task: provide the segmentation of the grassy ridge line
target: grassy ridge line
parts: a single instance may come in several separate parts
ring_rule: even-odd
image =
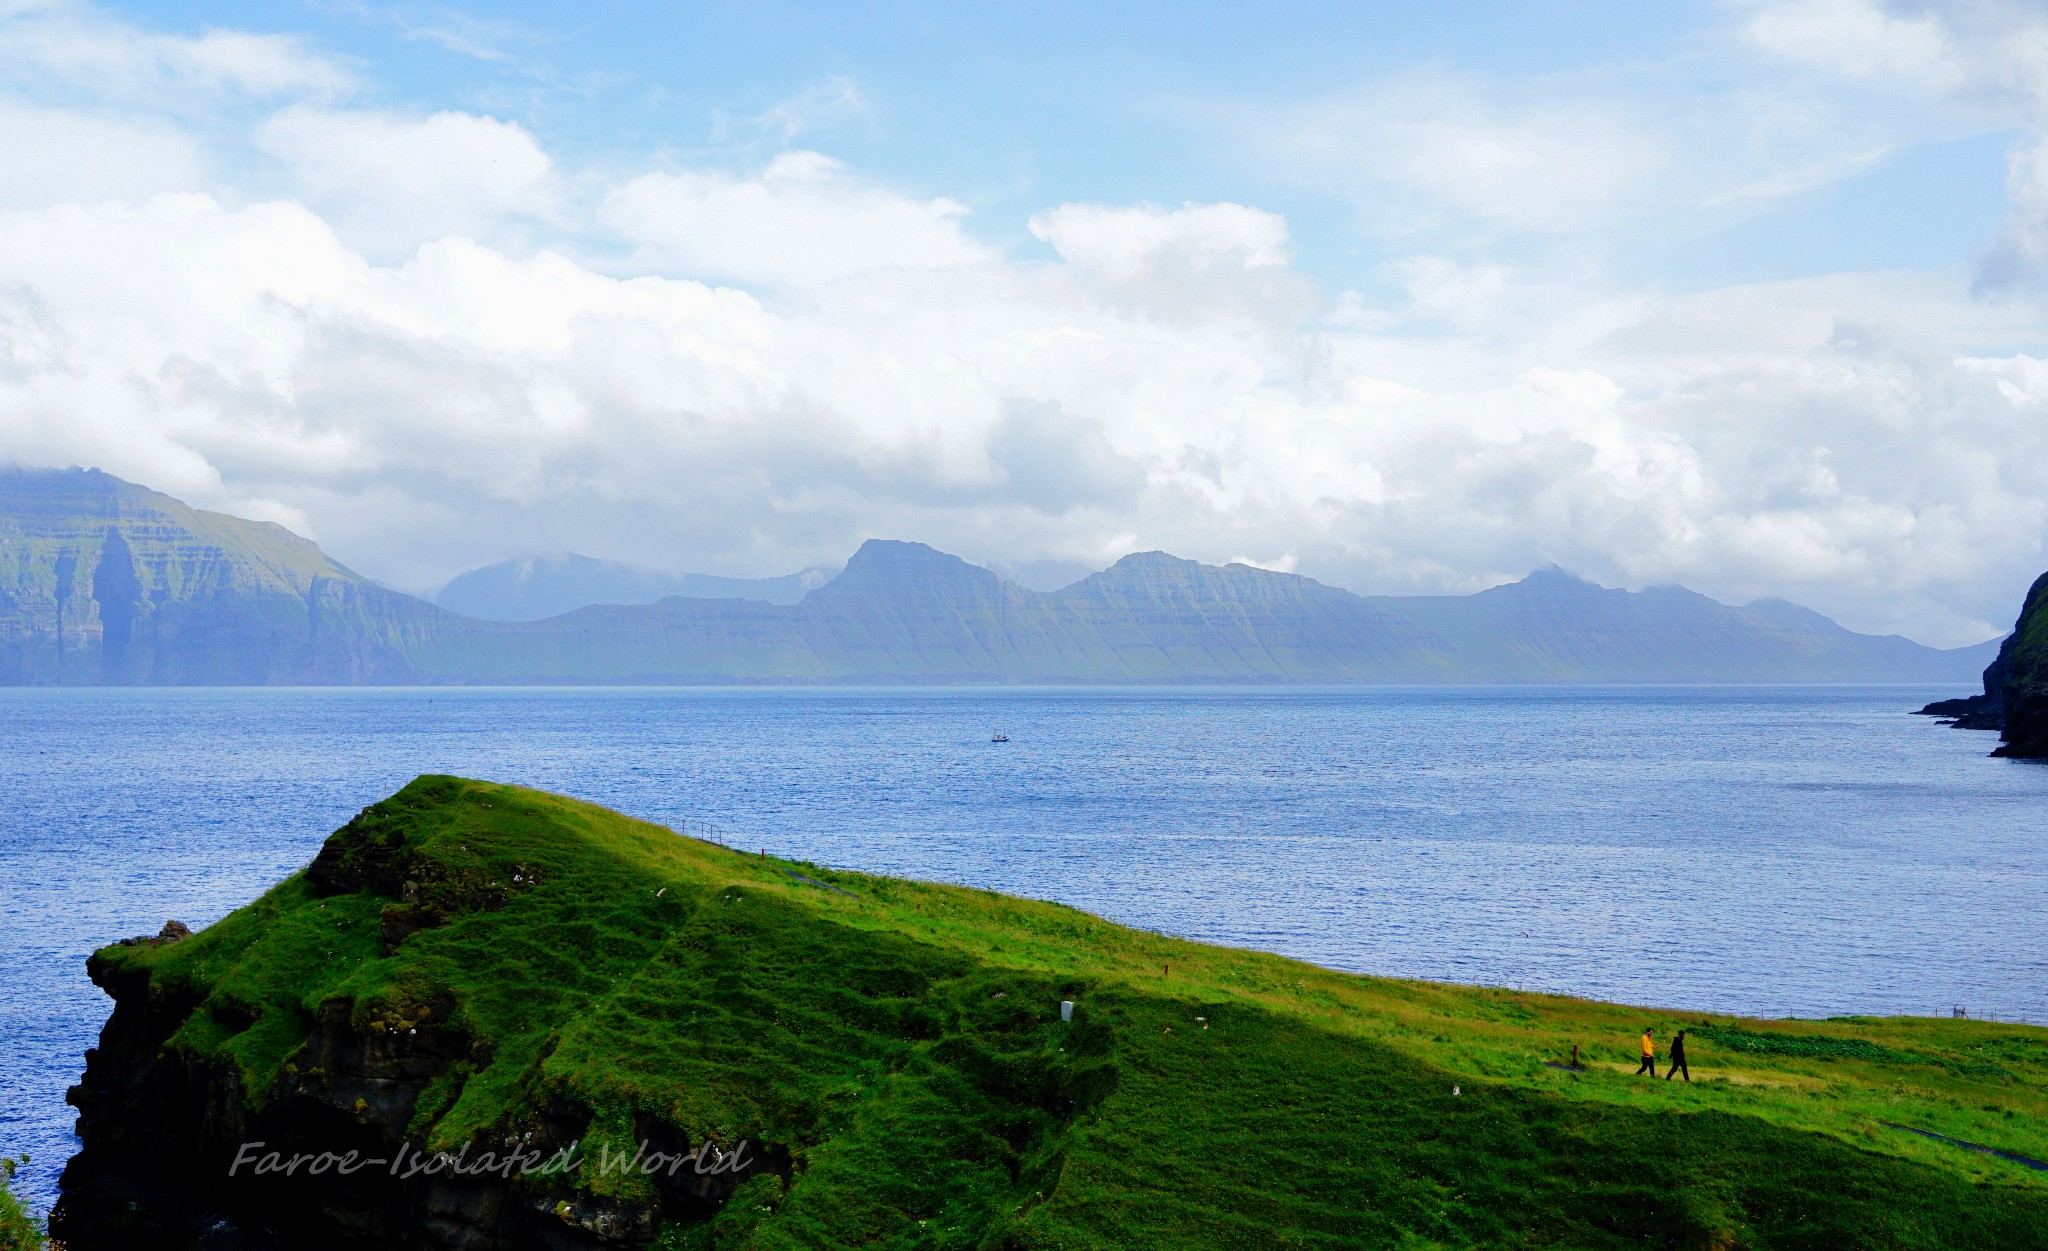
[[[1281,958],[1134,931],[1060,905],[746,856],[557,796],[448,778],[422,778],[336,835],[362,855],[396,853],[408,885],[320,896],[302,874],[188,941],[102,952],[200,1003],[170,1045],[236,1062],[255,1101],[296,1071],[310,1020],[337,1003],[365,1033],[460,1028],[481,1046],[418,1101],[413,1132],[452,1145],[558,1096],[592,1108],[591,1145],[624,1146],[649,1115],[698,1137],[748,1137],[792,1148],[795,1179],[755,1178],[711,1224],[667,1231],[672,1246],[930,1246],[1529,1245],[2039,1245],[2048,1235],[2048,1187],[2018,1167],[1878,1127],[1886,1119],[2040,1156],[2048,1031],[1950,1021],[1716,1023],[1784,1036],[1861,1034],[1876,1054],[1936,1055],[1959,1066],[1695,1049],[1693,1085],[1628,1079],[1635,1032],[1653,1021],[1664,1035],[1695,1018],[1583,1000],[1345,975]],[[446,917],[381,956],[379,925],[425,907]],[[1594,1071],[1579,1077],[1542,1067],[1577,1041]],[[592,1189],[644,1200],[631,1181],[608,1178]],[[1071,1027],[1052,1011],[1061,997],[1081,1003]],[[792,880],[793,867],[852,896]]]
[[[1196,1003],[1248,1002],[1331,1030],[1384,1043],[1446,1071],[1478,1080],[1510,1082],[1645,1109],[1692,1111],[1712,1106],[1989,1177],[2008,1174],[1880,1133],[1877,1121],[1911,1110],[1930,1129],[2039,1157],[2048,1149],[2048,1029],[1933,1018],[1855,1018],[1830,1022],[1734,1018],[1503,989],[1351,975],[1253,950],[1214,946],[1123,927],[1057,903],[806,866],[806,871],[879,907],[822,898],[810,904],[850,926],[900,932],[972,952],[991,962],[1053,974],[1110,978]],[[1716,1087],[1706,1097],[1680,1083],[1635,1079],[1638,1034],[1646,1024],[1656,1026],[1663,1049],[1677,1029],[1692,1027],[1688,1060],[1696,1083]],[[1575,1044],[1593,1072],[1581,1077],[1546,1067],[1544,1061],[1565,1059]],[[1841,1039],[1845,1025],[1864,1037]]]

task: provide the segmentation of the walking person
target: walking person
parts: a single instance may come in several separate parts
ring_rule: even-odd
[[[1680,1030],[1672,1041],[1669,1053],[1669,1067],[1665,1076],[1667,1082],[1673,1075],[1682,1074],[1689,1083],[1690,1078],[1684,1046],[1686,1031]]]
[[[1653,1028],[1646,1027],[1640,1039],[1641,1063],[1634,1075],[1639,1076],[1647,1073],[1654,1078],[1656,1054]]]

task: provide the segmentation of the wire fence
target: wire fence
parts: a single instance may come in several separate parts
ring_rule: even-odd
[[[675,826],[677,832],[685,836],[712,843],[732,849],[734,845],[731,840],[731,835],[725,827],[710,821],[686,817]]]
[[[1839,1016],[1903,1016],[1971,1020],[1985,1023],[2048,1026],[2048,1015],[2039,1010],[1989,1010],[1951,1003],[1945,1006],[1933,1005],[1918,1011],[1889,1008],[1857,1013],[1832,1013],[1823,1018],[1788,1007],[1775,1011],[1766,1007],[1738,1013],[1721,1010],[1700,1010],[1699,1015],[1733,1017],[1754,1020],[1824,1020]],[[1590,990],[1552,983],[1526,980],[1507,983],[1497,988],[1531,993],[1604,1002],[1614,1002],[1614,992]],[[1684,1015],[1693,1009],[1673,1010],[1678,1015]]]

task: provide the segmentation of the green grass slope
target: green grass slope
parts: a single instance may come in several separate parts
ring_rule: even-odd
[[[471,1042],[409,1110],[409,1131],[431,1148],[450,1147],[550,1107],[588,1112],[583,1151],[618,1150],[655,1130],[786,1154],[786,1169],[752,1177],[714,1212],[670,1213],[655,1245],[667,1248],[1514,1247],[1943,1248],[2048,1246],[2048,1173],[1883,1126],[1901,1123],[2039,1158],[2048,1157],[2048,1030],[1950,1020],[1737,1021],[1521,993],[1349,976],[1256,952],[1211,947],[1120,927],[1056,904],[787,863],[717,847],[566,798],[457,778],[423,777],[339,831],[318,863],[361,889],[326,894],[302,873],[189,940],[108,948],[97,957],[112,977],[150,980],[152,1000],[196,1005],[164,1047],[238,1076],[251,1107],[304,1078],[315,1021],[345,1018],[365,1037],[450,1033]],[[1630,1078],[1637,1033],[1691,1027],[1691,1084]],[[655,1204],[648,1182],[584,1170],[573,1184],[598,1199]],[[1587,1071],[1551,1069],[1577,1043]]]
[[[19,1165],[28,1162],[25,1156],[20,1160],[0,1157],[0,1251],[42,1251],[45,1241],[40,1224],[22,1208],[19,1201],[13,1194],[9,1185]]]

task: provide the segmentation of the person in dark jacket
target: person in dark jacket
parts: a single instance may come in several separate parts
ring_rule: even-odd
[[[1667,1082],[1673,1076],[1682,1073],[1686,1081],[1690,1081],[1689,1068],[1686,1061],[1685,1044],[1686,1031],[1680,1030],[1672,1040],[1669,1053],[1669,1067],[1666,1074]]]

